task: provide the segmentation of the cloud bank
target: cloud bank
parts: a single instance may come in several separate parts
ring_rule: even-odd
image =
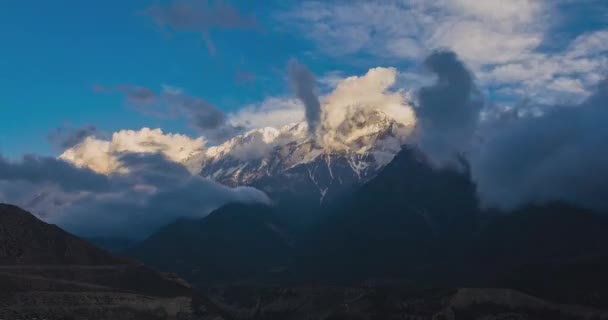
[[[534,108],[536,112],[520,112],[512,110],[495,117],[488,118],[483,122],[478,121],[482,111],[482,102],[476,94],[474,79],[453,52],[441,52],[430,55],[426,61],[427,66],[438,75],[436,85],[420,89],[418,96],[420,105],[416,110],[418,120],[419,146],[434,161],[443,160],[458,153],[468,160],[472,177],[477,187],[478,196],[485,207],[495,207],[509,210],[531,203],[539,204],[560,201],[602,211],[608,210],[608,153],[605,147],[608,136],[608,81],[604,80],[585,101],[579,104],[532,105],[526,108]]]
[[[167,160],[178,163],[186,163],[190,157],[204,150],[206,141],[203,137],[193,138],[179,134],[165,133],[160,129],[143,128],[137,131],[131,130],[122,130],[114,133],[110,140],[88,137],[78,144],[62,153],[58,158],[73,164],[78,167],[87,168],[101,174],[108,175],[119,172],[125,172],[129,169],[120,161],[121,155],[125,153],[162,154]]]
[[[246,187],[230,188],[204,178],[189,173],[184,166],[166,159],[162,153],[121,153],[117,160],[126,171],[109,175],[99,174],[85,168],[79,168],[61,160],[44,157],[25,156],[21,161],[10,162],[0,157],[0,201],[10,201],[27,209],[42,217],[47,222],[56,224],[73,233],[89,237],[113,237],[142,239],[162,226],[180,217],[200,218],[224,204],[231,202],[254,202],[271,203],[266,195],[257,189]]]
[[[79,190],[86,191],[102,191],[110,189],[111,186],[107,177],[97,174],[89,169],[78,169],[67,162],[52,158],[33,155],[26,155],[18,162],[11,162],[0,156],[0,180],[7,181],[22,181],[34,184],[54,183],[66,191],[75,191]]]
[[[550,103],[564,99],[584,99],[608,70],[605,41],[606,33],[606,6],[600,5],[600,1],[504,0],[449,0],[427,1],[418,0],[376,1],[355,0],[351,1],[330,1],[304,0],[275,13],[275,17],[282,27],[302,35],[314,43],[318,52],[330,57],[348,61],[380,63],[407,61],[411,65],[416,65],[435,50],[448,49],[455,52],[475,73],[483,86],[506,98],[517,99],[523,96]],[[579,31],[580,25],[595,25],[599,28]],[[562,32],[566,23],[568,30],[577,30],[574,35]]]
[[[564,201],[603,211],[608,210],[608,152],[605,145],[608,140],[608,81],[603,81],[589,98],[580,104],[539,106],[543,113],[539,116],[528,116],[513,118],[506,123],[501,123],[483,131],[483,142],[479,149],[471,157],[472,175],[478,186],[480,196],[485,205],[512,208],[528,203],[543,203],[553,201]]]

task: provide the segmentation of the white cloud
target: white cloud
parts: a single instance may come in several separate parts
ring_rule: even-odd
[[[438,48],[445,47],[449,48],[455,52],[464,60],[473,66],[480,66],[486,64],[502,63],[518,59],[530,52],[540,44],[542,40],[542,34],[534,32],[506,32],[499,28],[488,27],[488,23],[481,21],[464,21],[456,20],[449,23],[443,23],[437,27],[429,41],[432,47]]]
[[[449,47],[470,62],[480,63],[499,62],[520,55],[536,47],[542,39],[544,7],[541,2],[522,0],[510,1],[490,0],[486,1],[464,0],[449,0],[431,1],[410,0],[406,1],[360,1],[338,2],[305,1],[291,11],[278,14],[278,19],[288,25],[293,25],[318,44],[319,48],[325,52],[336,56],[361,52],[382,56],[401,58],[419,59],[435,48]]]
[[[487,0],[483,1],[473,0],[451,0],[442,2],[456,11],[460,11],[463,15],[485,20],[511,25],[514,23],[527,23],[536,18],[535,16],[541,8],[541,2],[534,0],[512,0],[508,1],[498,0]]]
[[[585,94],[587,91],[583,87],[583,86],[580,80],[563,77],[561,77],[553,80],[553,81],[550,85],[550,89],[557,91],[567,92],[571,93],[580,94]]]
[[[602,79],[608,71],[608,55],[600,54],[602,49],[598,45],[600,40],[608,37],[608,31],[598,31],[583,34],[574,39],[564,50],[552,53],[532,53],[527,55],[522,59],[499,65],[493,66],[486,71],[478,73],[481,81],[488,85],[498,87],[505,85],[517,88],[516,93],[548,103],[556,103],[564,99],[579,101],[587,97],[592,88]]]
[[[92,137],[88,137],[77,145],[65,151],[59,158],[69,162],[79,167],[85,167],[102,174],[109,174],[117,172],[123,172],[127,169],[122,166],[119,158],[122,153],[159,153],[169,160],[178,163],[184,163],[188,158],[204,149],[205,141],[202,137],[194,138],[179,134],[165,133],[160,129],[155,129],[143,128],[137,131],[131,130],[123,130],[113,133],[111,140],[105,140]]]
[[[569,53],[568,51],[568,56],[572,58],[576,58],[604,53],[608,53],[608,46],[606,45],[608,42],[608,30],[600,30],[598,31],[584,34],[578,37],[571,43]]]
[[[228,122],[234,126],[242,127],[249,129],[268,127],[272,127],[277,128],[287,124],[303,121],[305,119],[303,106],[299,100],[295,98],[270,97],[258,104],[248,105],[235,112],[228,115]]]
[[[334,91],[324,98],[322,107],[324,116],[324,125],[334,128],[338,126],[345,120],[346,114],[352,108],[363,108],[380,110],[402,124],[409,125],[413,124],[415,121],[411,108],[407,103],[404,92],[390,88],[395,84],[397,77],[397,70],[394,68],[386,68],[379,67],[370,69],[364,76],[354,76],[346,78],[339,82]]]
[[[424,58],[437,49],[451,49],[478,75],[482,88],[494,89],[500,92],[523,93],[528,97],[548,101],[552,95],[557,99],[583,99],[608,70],[607,53],[608,29],[583,32],[569,44],[564,45],[551,43],[553,28],[564,22],[563,16],[568,15],[558,1],[542,0],[440,0],[436,1],[410,0],[328,2],[311,0],[301,2],[287,11],[277,14],[277,18],[282,24],[298,32],[312,41],[320,51],[343,60],[344,56],[361,54],[377,58],[370,61],[393,61],[404,60],[418,66]],[[560,87],[568,90],[556,95]],[[576,87],[574,81],[579,81],[581,88]]]
[[[325,96],[321,97],[322,126],[328,130],[335,130],[346,120],[348,114],[360,109],[379,110],[398,122],[408,126],[414,125],[415,120],[406,92],[393,88],[397,80],[398,74],[395,68],[376,67],[371,69],[365,74],[361,76],[341,77],[334,73],[326,76],[335,88]],[[228,115],[228,120],[232,125],[252,129],[267,127],[280,128],[285,125],[305,121],[304,108],[300,101],[294,98],[274,97],[269,98],[258,104],[248,105],[236,112]]]
[[[405,38],[396,39],[386,44],[386,49],[390,55],[401,58],[415,59],[421,56],[424,51],[416,40],[407,37]]]
[[[317,82],[322,86],[322,89],[332,90],[345,78],[343,72],[339,70],[334,70],[329,72],[328,72],[321,76],[317,78]]]

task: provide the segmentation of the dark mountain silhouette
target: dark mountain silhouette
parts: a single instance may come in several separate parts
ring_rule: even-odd
[[[480,209],[466,163],[462,162],[457,168],[436,169],[417,149],[405,148],[376,177],[348,196],[341,197],[339,202],[326,203],[319,222],[294,234],[290,234],[277,219],[277,209],[259,205],[228,205],[199,220],[180,220],[162,229],[128,253],[164,270],[176,272],[201,287],[231,285],[249,285],[248,289],[235,289],[241,297],[256,295],[261,285],[298,286],[313,284],[331,286],[405,287],[419,294],[423,288],[459,288],[468,287],[513,289],[557,303],[608,307],[608,247],[608,221],[603,214],[560,203],[529,206],[510,212],[485,211]],[[485,299],[491,302],[519,295],[510,291],[480,291],[465,299]],[[295,295],[317,294],[313,288],[311,292],[297,289]],[[219,296],[238,294],[228,290],[213,293]],[[474,312],[485,312],[483,306]]]
[[[493,219],[480,233],[476,242],[474,260],[469,262],[471,266],[482,279],[480,285],[508,287],[547,297],[559,302],[591,305],[608,308],[608,251],[608,216],[562,203],[554,204],[529,206],[508,214],[503,214]]]
[[[0,265],[34,265],[38,264],[55,265],[112,265],[129,263],[128,260],[116,257],[62,230],[58,226],[46,224],[27,212],[17,207],[3,204],[0,207],[0,218],[2,222],[0,226]]]
[[[289,236],[275,217],[272,208],[264,205],[229,204],[213,212],[203,219],[181,219],[163,228],[146,240],[129,250],[129,254],[140,259],[146,263],[164,270],[173,270],[197,285],[208,285],[220,283],[242,282],[266,280],[279,280],[288,263],[293,249]]]
[[[338,275],[360,280],[368,278],[405,278],[421,280],[421,273],[431,273],[443,264],[457,258],[471,240],[477,227],[478,210],[474,187],[469,178],[465,166],[462,172],[454,170],[438,169],[429,166],[425,158],[416,149],[403,149],[380,174],[347,199],[345,204],[336,208],[335,212],[327,214],[327,219],[315,226],[306,237],[304,245],[308,261],[331,261],[331,268],[324,266],[315,269],[320,273],[333,273],[332,278]]]
[[[161,269],[175,272],[199,285],[230,283],[264,283],[282,281],[302,282],[317,281],[350,283],[378,278],[405,278],[411,281],[438,281],[436,274],[442,274],[442,280],[449,277],[443,267],[446,262],[458,261],[470,245],[477,229],[478,210],[474,187],[470,180],[465,165],[461,171],[431,168],[421,154],[413,149],[404,149],[380,174],[352,195],[339,198],[341,202],[328,204],[320,222],[296,234],[290,234],[276,217],[282,213],[261,205],[228,205],[199,220],[181,219],[157,232],[147,240],[128,251],[130,255]],[[461,270],[453,263],[449,275]]]
[[[148,268],[133,260],[115,256],[84,241],[64,231],[56,226],[44,223],[26,211],[12,205],[0,204],[0,318],[5,319],[170,319],[189,317],[197,310],[205,307],[189,286],[174,276],[165,275]]]
[[[536,264],[548,262],[560,262],[572,259],[600,256],[608,254],[608,218],[595,212],[560,203],[553,203],[546,205],[538,205],[525,207],[512,213],[504,214],[494,218],[486,227],[481,230],[477,244],[478,252],[477,256],[486,267],[499,268],[513,268],[524,262],[531,264]]]
[[[138,240],[126,238],[121,238],[115,237],[117,238],[107,237],[95,237],[91,238],[82,238],[85,240],[93,244],[98,247],[108,251],[112,253],[118,253],[124,251],[139,242]]]

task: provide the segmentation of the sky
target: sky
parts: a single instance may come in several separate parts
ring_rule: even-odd
[[[380,113],[403,125],[405,142],[422,150],[431,165],[456,169],[465,157],[482,206],[509,210],[528,203],[566,201],[592,209],[608,211],[608,154],[604,145],[608,138],[608,3],[604,0],[327,0],[207,0],[58,1],[0,0],[0,41],[0,202],[15,203],[79,235],[140,237],[177,217],[200,217],[228,202],[272,202],[264,192],[248,187],[228,188],[198,174],[203,161],[217,155],[224,142],[249,130],[301,122],[308,129],[303,131],[324,152],[352,151],[347,143],[358,118]],[[252,139],[231,156],[253,159],[273,150],[274,142]]]
[[[3,0],[0,18],[3,22],[0,34],[3,43],[0,64],[0,111],[4,119],[0,128],[0,152],[12,158],[28,153],[57,155],[60,151],[47,141],[48,133],[61,126],[80,127],[90,125],[109,133],[123,129],[162,128],[166,131],[196,135],[196,131],[183,119],[150,116],[130,107],[121,93],[114,90],[93,90],[97,87],[140,86],[159,92],[165,86],[176,87],[215,106],[224,113],[234,112],[247,105],[263,103],[266,98],[292,96],[287,72],[289,59],[299,59],[316,75],[321,87],[340,77],[361,74],[376,66],[396,67],[400,73],[399,82],[405,89],[416,88],[421,80],[421,60],[436,48],[453,49],[477,74],[483,90],[497,104],[559,97],[566,100],[578,99],[586,95],[607,69],[606,55],[600,54],[608,39],[608,6],[604,1],[584,0],[483,1],[463,0],[428,2],[416,0],[348,1],[154,1],[150,0],[87,2],[72,0],[51,1]]]

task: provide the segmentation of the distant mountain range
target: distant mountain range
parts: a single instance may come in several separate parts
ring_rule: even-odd
[[[595,212],[563,203],[532,204],[510,212],[481,209],[466,160],[459,161],[456,168],[437,168],[415,147],[403,146],[411,131],[379,111],[367,112],[331,137],[310,136],[304,123],[251,131],[191,157],[184,163],[191,170],[230,186],[250,185],[266,191],[273,201],[272,205],[230,203],[199,219],[179,219],[159,229],[142,242],[126,242],[119,239],[89,239],[95,243],[133,258],[117,256],[44,222],[14,206],[0,204],[0,319],[67,318],[78,316],[89,319],[390,319],[608,319],[608,280],[608,218],[605,212]],[[132,259],[143,261],[147,266],[178,276],[160,273]]]
[[[590,257],[565,264],[556,263],[553,267],[538,265],[517,271],[507,284],[528,286],[526,290],[544,298],[512,289],[490,288],[424,288],[397,279],[340,285],[330,285],[310,280],[296,283],[293,278],[281,277],[285,271],[275,266],[286,265],[294,271],[304,271],[293,267],[308,257],[293,255],[293,242],[274,220],[271,208],[260,206],[228,205],[200,221],[181,220],[164,228],[142,246],[140,254],[151,255],[166,267],[180,266],[179,257],[191,262],[195,256],[205,275],[192,273],[207,282],[222,274],[220,282],[233,278],[250,279],[237,285],[204,287],[205,293],[196,292],[179,279],[158,273],[129,259],[112,255],[51,225],[43,223],[30,214],[14,206],[0,204],[0,317],[7,319],[179,319],[183,320],[282,319],[555,319],[608,319],[608,313],[605,309],[607,259],[599,260]],[[502,240],[483,244],[482,248],[493,250],[508,247],[511,232],[525,226],[521,222],[532,221],[520,241],[513,241],[514,255],[537,256],[555,236],[563,237],[562,243],[551,247],[546,256],[558,257],[575,256],[583,251],[571,250],[555,255],[556,248],[574,238],[562,235],[566,223],[573,227],[570,232],[577,232],[582,228],[591,232],[566,246],[597,254],[604,236],[605,220],[589,213],[554,206],[528,220],[526,211],[506,222],[499,218],[486,231]],[[543,215],[558,213],[557,228],[550,229],[549,238],[522,251],[520,246],[537,227],[547,227],[552,223]],[[317,264],[330,267],[342,254],[327,260],[315,260]],[[500,256],[510,260],[514,257],[499,250]],[[363,257],[370,251],[358,253]]]
[[[608,220],[602,214],[562,204],[525,207],[515,212],[484,212],[479,208],[474,185],[463,161],[461,170],[437,169],[430,166],[423,154],[414,149],[405,148],[373,178],[335,204],[323,208],[322,219],[302,229],[295,230],[281,223],[281,211],[274,207],[229,205],[200,220],[181,220],[165,228],[128,252],[135,257],[162,269],[176,272],[200,287],[220,285],[289,283],[362,284],[372,285],[403,284],[413,288],[434,287],[505,287],[527,291],[562,302],[608,307],[608,273],[597,268],[608,262]],[[548,274],[560,275],[558,279],[548,280]]]
[[[597,213],[563,204],[530,206],[511,213],[485,212],[479,209],[474,186],[463,163],[463,170],[433,169],[418,150],[405,148],[372,179],[348,197],[342,198],[342,204],[325,209],[324,218],[302,230],[294,230],[280,223],[281,212],[272,207],[237,205],[227,206],[198,221],[181,220],[163,229],[130,251],[131,255],[162,269],[174,271],[200,286],[224,284],[297,283],[319,282],[336,284],[369,283],[405,283],[414,287],[437,286],[441,287],[486,286],[510,287],[548,296],[563,302],[608,306],[608,273],[597,270],[592,278],[585,271],[594,265],[603,266],[608,260],[608,219]],[[543,271],[545,266],[560,276],[559,280],[549,281]]]
[[[291,256],[294,252],[293,243],[290,235],[277,219],[272,208],[262,205],[229,204],[215,211],[205,218],[196,220],[188,219],[181,219],[161,229],[149,238],[128,251],[129,255],[145,259],[147,263],[163,270],[171,270],[187,276],[193,283],[204,284],[215,284],[231,282],[257,283],[261,280],[278,282],[279,278],[291,262]]]
[[[484,211],[479,208],[474,186],[464,160],[459,169],[437,169],[429,165],[424,155],[414,148],[402,148],[390,162],[331,201],[317,206],[317,220],[305,225],[295,226],[284,221],[286,206],[275,205],[229,204],[200,219],[180,219],[160,229],[147,239],[123,252],[161,271],[175,273],[190,282],[196,290],[174,276],[159,273],[132,260],[108,253],[51,225],[45,224],[17,207],[0,204],[0,286],[5,290],[0,296],[0,319],[25,315],[30,318],[52,315],[56,318],[83,315],[91,319],[300,319],[305,316],[312,319],[487,319],[608,319],[608,282],[608,218],[603,214],[563,204],[531,205],[512,212]]]

